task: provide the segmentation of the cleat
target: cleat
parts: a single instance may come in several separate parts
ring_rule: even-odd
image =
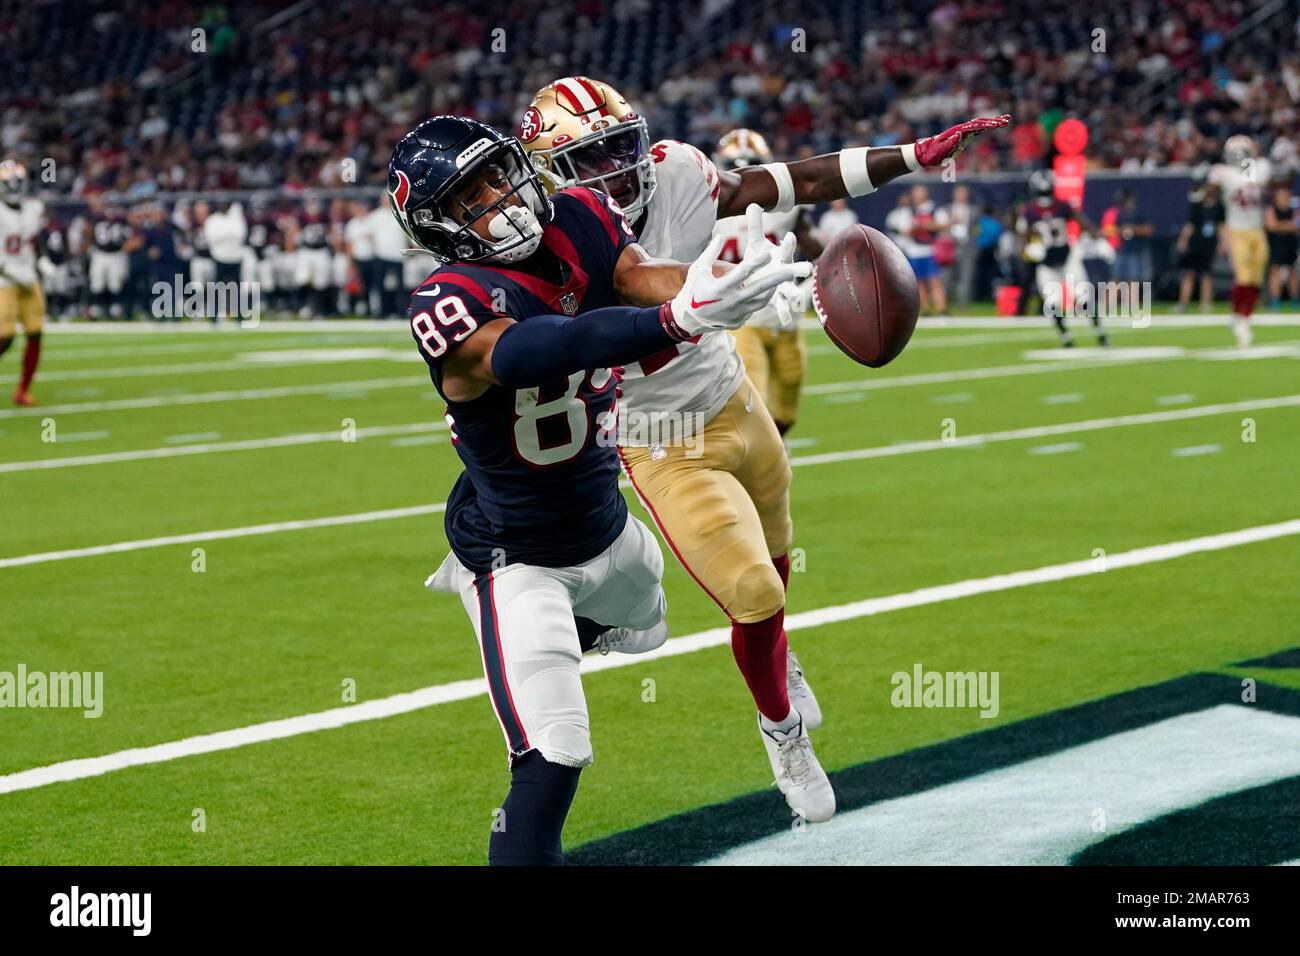
[[[641,630],[626,628],[613,628],[603,633],[597,638],[595,646],[603,657],[612,651],[627,654],[642,654],[660,647],[668,638],[668,630],[666,622],[662,621],[652,628]]]
[[[816,758],[802,718],[788,731],[766,728],[764,718],[759,714],[759,726],[777,784],[791,809],[809,822],[819,823],[831,820],[836,808],[835,796],[828,777]]]
[[[1253,334],[1248,319],[1238,316],[1234,316],[1232,322],[1233,332],[1236,338],[1239,347],[1246,348],[1252,344],[1253,338]]]
[[[37,403],[29,391],[23,390],[19,390],[14,394],[13,399],[15,406],[34,407]]]
[[[802,717],[805,728],[810,732],[817,729],[822,724],[822,711],[794,652],[788,650],[787,665],[787,689],[791,705]]]

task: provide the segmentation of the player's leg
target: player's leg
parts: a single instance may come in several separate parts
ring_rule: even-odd
[[[1073,338],[1065,323],[1064,290],[1064,274],[1063,270],[1050,266],[1039,264],[1034,273],[1038,293],[1044,312],[1052,318],[1062,347],[1068,348],[1073,346]]]
[[[736,350],[742,361],[746,373],[761,395],[767,395],[769,372],[769,356],[764,342],[762,330],[747,325],[730,332],[735,342]]]
[[[766,535],[755,499],[735,475],[750,452],[739,415],[761,415],[776,455],[768,456],[778,486],[783,468],[787,494],[790,467],[774,425],[749,381],[744,383],[727,405],[706,427],[697,454],[690,458],[684,445],[619,449],[632,483],[679,562],[732,620],[732,652],[758,708],[760,728],[777,780],[791,807],[813,821],[828,819],[834,813],[834,796],[828,780],[812,752],[805,721],[790,700],[788,684],[788,644],[784,630],[785,587],[780,569],[789,546],[789,532]]]
[[[803,331],[797,327],[791,330],[772,333],[772,342],[769,352],[773,378],[766,393],[768,407],[779,433],[783,436],[793,427],[798,415],[802,387],[806,372],[806,350]]]
[[[572,583],[578,579],[570,569],[550,569],[515,564],[477,577],[461,566],[457,570],[459,592],[478,639],[492,704],[506,741],[511,765],[511,786],[491,829],[488,862],[493,865],[554,865],[562,863],[561,832],[583,767],[593,761],[587,710],[579,673],[580,648],[572,609]]]
[[[36,284],[26,291],[19,291],[17,298],[17,319],[24,329],[24,349],[20,379],[14,397],[15,404],[30,406],[36,404],[29,390],[38,367],[42,345],[42,332],[46,316],[46,303],[41,287]]]
[[[646,653],[662,645],[669,634],[664,620],[667,604],[662,588],[663,558],[657,539],[642,522],[629,515],[624,530],[606,552],[578,567],[583,577],[574,606],[574,611],[579,637],[584,649],[599,648],[603,654],[612,651],[635,654]]]
[[[1231,229],[1229,233],[1229,244],[1234,273],[1234,284],[1231,295],[1233,331],[1239,345],[1245,347],[1251,344],[1253,337],[1249,322],[1259,295],[1264,263],[1266,259],[1267,242],[1263,230]]]
[[[786,451],[773,418],[755,405],[742,415],[739,408],[730,409],[745,449],[733,473],[747,493],[757,512],[764,537],[764,543],[781,580],[783,609],[791,569],[789,553],[793,535],[789,504],[789,492],[792,475]],[[791,703],[803,718],[807,731],[815,730],[822,722],[821,708],[792,650],[788,650],[786,662],[786,687]],[[784,636],[784,609],[781,610],[782,632]]]
[[[10,285],[0,286],[0,357],[4,356],[12,345],[16,334],[17,316],[17,287]]]

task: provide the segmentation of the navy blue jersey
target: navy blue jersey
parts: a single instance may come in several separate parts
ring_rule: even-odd
[[[538,387],[517,390],[495,385],[470,402],[446,401],[453,445],[465,466],[448,499],[445,521],[447,538],[460,561],[478,574],[514,562],[561,568],[590,560],[610,545],[626,525],[627,508],[617,486],[619,467],[614,441],[616,378],[610,369],[587,370]],[[541,248],[519,269],[487,264],[449,264],[435,271],[412,296],[409,317],[413,334],[440,394],[442,360],[485,323],[504,317],[523,322],[537,315],[571,315],[621,304],[613,287],[613,268],[624,248],[636,240],[621,213],[603,194],[577,186],[554,195],[554,218],[544,229]]]
[[[1041,264],[1057,267],[1063,266],[1068,259],[1070,246],[1068,224],[1074,217],[1074,210],[1069,204],[1055,199],[1050,205],[1043,206],[1036,202],[1028,203],[1023,212],[1025,228],[1030,231],[1041,241],[1045,248],[1045,256]]]

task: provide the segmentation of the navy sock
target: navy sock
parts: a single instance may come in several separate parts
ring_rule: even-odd
[[[514,760],[511,788],[502,806],[503,815],[490,837],[488,860],[492,866],[530,866],[563,865],[561,831],[577,787],[580,768],[550,763],[535,749]]]
[[[575,615],[574,619],[580,642],[581,649],[584,653],[594,648],[600,635],[611,629],[609,625],[604,625],[585,617]]]

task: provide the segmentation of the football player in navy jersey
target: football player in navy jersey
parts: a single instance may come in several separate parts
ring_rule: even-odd
[[[766,304],[788,310],[794,279],[808,276],[812,265],[793,262],[793,237],[776,247],[756,228],[738,266],[716,266],[719,238],[691,265],[652,258],[639,246],[615,201],[584,186],[562,190],[549,197],[517,141],[471,119],[443,116],[424,121],[397,144],[388,170],[391,210],[411,241],[443,262],[410,297],[409,324],[436,388],[447,403],[447,421],[464,469],[448,498],[444,524],[452,551],[426,584],[460,596],[478,637],[491,697],[509,749],[512,784],[490,837],[489,863],[533,865],[562,862],[560,834],[582,768],[594,759],[579,671],[581,653],[592,646],[640,654],[665,641],[662,553],[647,527],[630,515],[618,487],[616,369],[708,331],[737,327]]]
[[[1034,281],[1044,313],[1053,318],[1063,347],[1074,347],[1073,337],[1065,324],[1066,288],[1068,284],[1067,264],[1072,250],[1069,228],[1071,221],[1090,234],[1096,235],[1098,229],[1085,214],[1068,203],[1055,197],[1055,176],[1050,170],[1036,170],[1030,177],[1031,201],[1025,205],[1017,222],[1017,231],[1021,237],[1024,260],[1033,267]],[[1089,286],[1071,288],[1071,294],[1082,292],[1090,297],[1089,303],[1080,302],[1077,307],[1089,313],[1100,346],[1106,347],[1109,343],[1102,322],[1103,303],[1099,302],[1095,290]],[[1030,297],[1027,289],[1021,303],[1023,312],[1027,307]]]

